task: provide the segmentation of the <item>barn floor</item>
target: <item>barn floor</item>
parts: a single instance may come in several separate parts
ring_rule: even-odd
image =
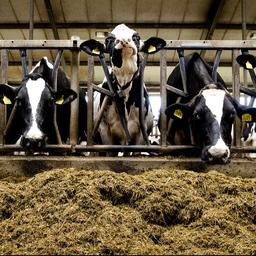
[[[38,173],[55,168],[74,168],[87,171],[90,170],[109,170],[117,172],[126,172],[130,174],[135,174],[154,169],[180,169],[191,170],[197,172],[207,172],[214,170],[232,176],[239,176],[245,178],[256,178],[256,159],[238,158],[232,158],[229,164],[212,164],[210,165],[203,162],[198,158],[172,157],[154,157],[156,156],[144,157],[89,157],[67,156],[30,156],[32,157],[24,156],[0,156],[0,178],[11,176],[32,176]]]

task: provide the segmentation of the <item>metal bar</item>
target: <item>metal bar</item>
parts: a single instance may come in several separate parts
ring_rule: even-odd
[[[26,55],[26,49],[21,49],[20,52],[21,58],[22,68],[22,72],[23,78],[27,75],[28,71],[27,70]]]
[[[34,21],[34,0],[30,0],[29,12],[30,16],[29,21],[29,40],[32,40],[33,38]],[[29,50],[28,53],[29,69],[30,71],[32,68],[32,50]]]
[[[167,74],[166,52],[166,51],[167,50],[161,50],[160,53],[160,95],[161,99],[160,116],[160,131],[161,135],[160,142],[161,146],[166,146],[167,144],[167,135],[166,131],[167,127],[167,118],[165,112],[165,111],[167,107],[167,94],[166,90]]]
[[[74,45],[72,40],[0,40],[0,49],[25,49],[23,48],[30,49],[71,49],[69,50],[78,49],[78,45]]]
[[[171,91],[179,95],[180,96],[184,97],[188,97],[188,94],[183,92],[183,91],[180,90],[168,84],[165,85],[167,90],[170,91]]]
[[[177,49],[177,51],[179,59],[179,65],[182,79],[183,89],[184,93],[187,94],[187,78],[185,65],[184,56],[184,49]]]
[[[256,49],[256,45],[255,40],[166,40],[167,44],[165,49],[176,49],[180,48],[189,49],[221,49],[225,50],[240,49]],[[80,40],[74,45],[72,40],[0,40],[0,49],[19,49],[23,48],[32,49],[78,49],[80,44],[84,40]]]
[[[72,145],[76,145],[78,141],[78,126],[79,118],[78,120],[79,114],[79,66],[80,52],[77,50],[73,50],[71,53],[71,89],[72,89],[76,92],[78,96],[71,104],[70,124],[70,144]],[[72,40],[75,40],[76,37],[72,37]]]
[[[114,93],[110,92],[110,91],[103,88],[97,86],[93,86],[93,90],[97,91],[106,95],[113,98],[115,95]]]
[[[8,77],[8,51],[6,50],[1,50],[1,78],[0,76],[1,81],[0,82],[3,83],[7,83]],[[4,132],[6,121],[6,109],[5,105],[1,104],[0,105],[0,145],[1,147],[4,143]]]
[[[237,63],[236,59],[240,52],[238,51],[240,50],[233,50],[232,53],[232,58],[233,62],[232,66],[233,86],[233,96],[235,99],[239,101],[240,95],[240,71],[239,73],[240,67],[238,63]],[[233,144],[235,146],[240,146],[241,144],[241,122],[236,116],[236,119],[234,125]]]
[[[58,89],[57,85],[58,79],[58,71],[61,59],[63,52],[63,50],[59,50],[56,58],[55,61],[52,73],[52,80],[53,88],[56,92]],[[53,120],[56,137],[56,140],[58,144],[62,144],[62,141],[58,126],[57,119],[57,108],[55,104],[54,109],[54,111]]]
[[[212,71],[212,79],[215,80],[213,81],[217,83],[217,68],[219,67],[220,59],[220,58],[222,51],[221,49],[217,49],[215,57],[213,66]]]
[[[243,86],[240,86],[240,92],[244,93],[250,96],[255,98],[256,96],[256,90],[255,89],[253,90]],[[251,104],[250,106],[252,106]]]
[[[93,90],[94,72],[94,61],[93,56],[88,55],[88,75],[87,79],[88,81],[87,86],[88,84],[87,93],[88,98],[87,109],[87,145],[92,145],[93,143],[93,124],[94,118],[93,114],[94,110],[94,105]]]
[[[148,54],[146,52],[140,66],[140,80],[141,92],[140,90],[141,96],[139,112],[139,117],[140,127],[144,140],[146,144],[146,145],[150,145],[150,144],[144,122],[145,117],[144,112],[144,106],[145,102],[144,97],[144,71],[146,63],[148,58]]]

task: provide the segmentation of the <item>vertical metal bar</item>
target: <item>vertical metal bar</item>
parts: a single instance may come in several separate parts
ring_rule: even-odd
[[[185,65],[184,56],[184,49],[177,49],[178,54],[179,58],[179,63],[182,80],[183,88],[184,93],[187,93],[187,78]]]
[[[56,57],[52,73],[52,82],[54,91],[56,91],[58,90],[57,86],[58,78],[58,71],[61,59],[63,52],[63,50],[59,50]],[[53,120],[55,131],[56,136],[57,144],[62,144],[62,141],[58,126],[57,119],[57,108],[55,104],[54,109],[54,113]]]
[[[29,24],[29,40],[32,40],[33,38],[34,21],[34,0],[30,0],[29,15],[30,13]],[[32,50],[29,50],[28,54],[29,58],[28,57],[29,61],[29,70],[33,69],[32,68]]]
[[[87,111],[87,145],[92,145],[93,143],[93,122],[94,118],[93,113],[94,105],[93,94],[93,90],[94,72],[94,60],[93,56],[87,55],[88,57],[88,71],[87,82],[88,80],[87,87],[87,94],[88,98]]]
[[[247,33],[246,22],[246,0],[241,0],[241,9],[242,25],[242,39],[245,40],[246,38]],[[244,86],[247,86],[248,84],[248,73],[246,69],[243,69],[243,78]],[[250,104],[253,104],[253,100],[251,100]],[[253,99],[252,97],[251,99]]]
[[[216,52],[216,53],[213,66],[212,71],[212,79],[215,81],[213,82],[217,82],[217,69],[219,65],[220,61],[220,57],[222,52],[222,50],[218,49]]]
[[[161,99],[160,116],[160,128],[161,138],[160,142],[161,146],[166,146],[167,144],[167,135],[166,131],[167,127],[167,118],[165,112],[165,111],[167,107],[167,93],[166,89],[167,75],[167,66],[166,55],[167,51],[165,50],[161,50],[160,53],[160,95]]]
[[[77,93],[78,97],[71,103],[70,124],[70,144],[72,145],[76,145],[78,141],[78,126],[79,118],[78,120],[79,114],[79,70],[80,54],[78,49],[76,49],[71,51],[71,89],[75,91]],[[73,45],[77,45],[77,41],[79,40],[79,37],[72,37],[71,40],[73,40]]]
[[[1,50],[1,80],[0,82],[2,83],[6,83],[8,79],[8,73],[7,75],[8,65],[8,52],[6,49],[2,49],[4,50]],[[1,104],[0,105],[0,145],[3,145],[4,143],[4,136],[6,120],[6,110],[5,105]]]
[[[233,49],[232,52],[232,75],[233,85],[232,83],[233,91],[233,97],[237,100],[239,101],[240,95],[240,67],[236,60],[236,59],[239,54],[239,50],[235,49]],[[234,146],[241,146],[241,122],[237,117],[234,124],[233,142]]]
[[[22,71],[23,79],[27,74],[27,70],[26,55],[26,49],[21,49],[20,51],[21,59],[22,67]]]

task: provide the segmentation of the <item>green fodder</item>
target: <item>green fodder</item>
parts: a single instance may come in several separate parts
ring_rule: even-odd
[[[9,179],[0,181],[0,254],[7,254],[249,254],[256,255],[256,179],[247,179],[228,177],[214,171],[204,174],[178,170],[156,170],[137,175],[107,171],[84,171],[72,169],[57,169],[36,175],[32,178],[13,183]]]

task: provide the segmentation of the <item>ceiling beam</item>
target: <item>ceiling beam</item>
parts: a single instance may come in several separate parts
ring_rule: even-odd
[[[54,25],[49,22],[34,22],[34,29],[52,29],[58,34],[57,29],[111,29],[120,23],[96,23],[80,22],[58,23],[54,22]],[[209,29],[209,25],[206,23],[177,23],[126,23],[126,25],[133,28],[142,29]],[[28,29],[28,23],[0,23],[0,29]],[[235,23],[231,24],[227,23],[219,23],[215,25],[215,29],[224,29],[241,30],[241,23]],[[248,30],[256,30],[256,24],[252,23],[250,24],[246,24]]]
[[[54,39],[58,40],[60,39],[57,26],[56,27],[56,22],[55,20],[53,11],[52,6],[50,0],[44,0],[45,6],[47,11],[48,17],[50,24],[50,26],[52,30],[54,37]],[[62,66],[65,71],[66,68],[66,64],[64,56],[62,56],[61,61]],[[35,29],[35,26],[34,27]]]
[[[207,40],[211,40],[215,29],[216,29],[218,19],[223,9],[225,2],[225,0],[212,0],[212,3],[209,9],[207,17],[208,17],[208,22],[207,27],[208,25],[208,30],[206,35],[204,39]],[[203,57],[205,55],[205,51],[203,49],[200,54]],[[241,30],[241,27],[240,28]]]

